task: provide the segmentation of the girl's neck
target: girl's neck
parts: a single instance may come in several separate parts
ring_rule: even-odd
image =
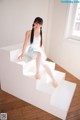
[[[40,29],[34,28],[34,33],[35,35],[39,35],[40,33]]]
[[[39,32],[41,30],[38,28],[34,28],[34,32]]]

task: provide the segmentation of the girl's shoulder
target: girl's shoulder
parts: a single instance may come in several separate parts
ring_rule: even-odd
[[[29,31],[26,31],[26,36],[28,36],[28,38],[31,34],[31,30],[27,30]]]
[[[26,31],[25,36],[26,39],[30,39],[31,30],[27,30],[29,31]]]

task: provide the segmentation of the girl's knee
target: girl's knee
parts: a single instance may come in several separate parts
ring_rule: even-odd
[[[37,57],[41,58],[41,54],[42,53],[38,52],[36,54]]]

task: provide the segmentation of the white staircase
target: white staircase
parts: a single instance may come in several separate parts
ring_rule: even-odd
[[[62,120],[66,120],[66,118],[71,101],[76,87],[76,84],[71,82],[69,82],[66,80],[65,79],[65,73],[61,72],[55,70],[55,63],[46,61],[46,65],[47,63],[51,69],[52,70],[56,81],[58,82],[59,86],[56,88],[53,87],[50,82],[50,78],[42,67],[41,67],[40,71],[41,75],[41,79],[40,80],[36,80],[34,76],[35,74],[35,60],[26,59],[26,54],[22,61],[17,61],[17,56],[18,56],[20,52],[20,48],[22,47],[22,43],[17,45],[5,47],[0,49],[0,74],[1,86],[2,90],[3,90],[25,101],[31,104],[40,108],[45,111],[54,115],[62,119]]]

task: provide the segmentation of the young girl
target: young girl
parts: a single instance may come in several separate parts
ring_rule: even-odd
[[[36,59],[36,73],[35,77],[36,79],[40,79],[40,64],[43,66],[50,77],[52,81],[52,85],[55,87],[59,86],[58,85],[54,78],[54,77],[50,69],[46,63],[45,62],[44,52],[42,48],[42,39],[43,41],[42,36],[42,31],[43,19],[39,17],[35,18],[35,19],[32,26],[32,30],[26,32],[25,39],[23,46],[22,51],[19,57],[18,56],[18,60],[21,60],[24,54],[25,50],[28,45],[29,41],[30,43],[30,44],[28,48],[28,55],[33,58],[34,56]]]

